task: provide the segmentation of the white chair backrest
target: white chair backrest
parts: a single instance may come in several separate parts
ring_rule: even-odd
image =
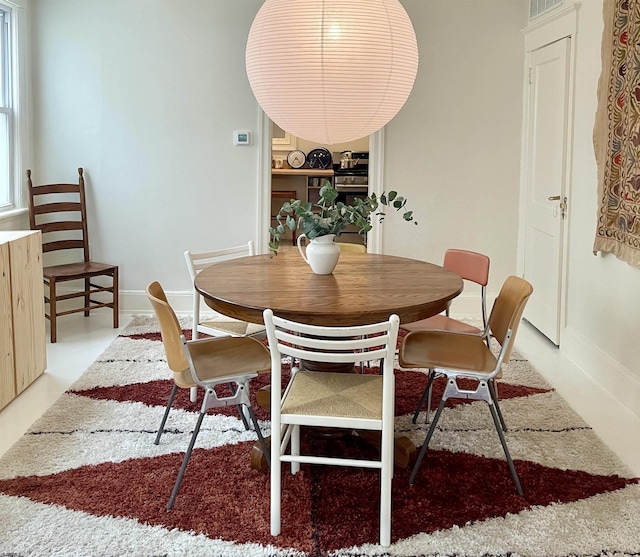
[[[398,315],[391,315],[388,321],[367,325],[344,327],[329,327],[312,325],[295,322],[275,316],[271,309],[266,309],[263,314],[273,364],[280,368],[281,356],[291,356],[296,359],[315,362],[356,363],[367,361],[384,360],[384,372],[393,373],[393,363],[399,325]]]
[[[196,253],[186,250],[184,254],[187,265],[192,281],[194,281],[198,273],[203,269],[214,263],[225,260],[245,256],[251,256],[255,254],[255,250],[253,241],[249,241],[246,245],[237,246],[213,251]]]

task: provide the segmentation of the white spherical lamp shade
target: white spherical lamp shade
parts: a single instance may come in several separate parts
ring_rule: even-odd
[[[407,100],[415,80],[418,64],[418,51],[415,32],[406,12],[398,0],[372,0],[348,2],[344,0],[265,0],[250,29],[246,50],[246,65],[249,82],[259,104],[272,121],[289,133],[309,141],[329,145],[342,143],[367,136],[387,124],[398,112]]]

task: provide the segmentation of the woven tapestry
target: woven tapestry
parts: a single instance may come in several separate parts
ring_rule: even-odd
[[[598,87],[598,104],[594,134],[594,144],[598,169],[598,185],[599,209],[594,251],[611,252],[621,259],[635,266],[640,266],[640,0],[603,0],[604,29],[602,43],[602,71]]]

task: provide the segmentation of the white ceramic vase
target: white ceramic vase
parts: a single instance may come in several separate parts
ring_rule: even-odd
[[[303,238],[307,239],[306,234],[300,234],[297,239],[297,243],[298,249],[303,259],[311,268],[314,273],[320,275],[327,275],[332,273],[336,266],[340,255],[340,247],[334,242],[335,234],[331,234],[320,236],[310,239],[304,250],[301,242]]]

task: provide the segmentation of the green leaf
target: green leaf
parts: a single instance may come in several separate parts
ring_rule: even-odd
[[[270,238],[269,246],[272,251],[277,252],[279,244],[287,229],[293,232],[297,229],[302,230],[310,239],[328,234],[340,235],[348,225],[356,227],[361,234],[365,234],[372,229],[372,219],[376,217],[381,224],[386,214],[382,211],[382,207],[391,206],[399,212],[405,207],[406,199],[398,195],[397,191],[383,192],[379,197],[374,193],[361,197],[356,197],[347,204],[339,200],[339,192],[331,185],[331,181],[325,178],[319,191],[319,198],[316,203],[306,202],[299,200],[287,200],[274,218],[278,226],[269,228]],[[405,211],[403,217],[405,221],[414,221],[412,211]]]

